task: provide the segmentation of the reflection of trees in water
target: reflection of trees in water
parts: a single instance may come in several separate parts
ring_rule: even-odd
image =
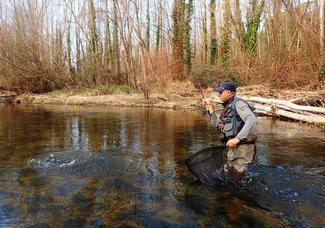
[[[29,159],[35,156],[35,148],[41,152],[46,149],[51,153],[57,151],[94,153],[114,147],[120,148],[121,152],[119,156],[113,159],[118,159],[126,166],[121,167],[121,180],[134,187],[120,188],[118,181],[111,183],[112,186],[117,185],[111,191],[101,195],[112,207],[107,207],[114,215],[105,215],[107,219],[117,219],[122,210],[131,210],[136,202],[142,204],[146,210],[171,209],[176,207],[174,193],[178,191],[177,186],[178,178],[183,175],[185,166],[181,163],[187,155],[197,149],[192,146],[198,144],[205,146],[205,137],[211,138],[211,128],[207,127],[202,131],[203,119],[190,113],[149,109],[139,109],[123,112],[86,113],[80,112],[59,112],[45,111],[39,108],[19,110],[7,110],[5,126],[1,121],[0,132],[1,136],[5,135],[12,145],[20,144],[25,151],[24,157]],[[26,192],[25,199],[45,191],[55,197],[54,203],[59,203],[72,208],[69,215],[73,217],[78,217],[84,208],[89,207],[89,217],[93,216],[94,208],[100,204],[95,193],[100,188],[96,181],[86,180],[77,190],[68,195],[68,200],[63,203],[63,198],[57,198],[55,190],[49,190],[51,181],[36,191]],[[21,111],[29,112],[28,119],[22,115]],[[25,129],[21,129],[26,123],[28,127],[28,135]],[[132,194],[127,194],[125,190],[131,190]],[[37,215],[39,210],[37,204],[35,210]],[[132,160],[140,164],[136,166]],[[8,131],[16,133],[9,135]],[[122,200],[122,195],[127,198]]]
[[[52,180],[50,177],[45,177],[35,172],[35,173],[20,177],[21,181],[21,197],[19,201],[20,209],[25,226],[27,222],[32,224],[29,225],[33,225],[41,222],[49,224],[53,226],[62,226],[63,223],[67,221],[72,223],[85,224],[90,224],[94,218],[96,213],[96,204],[102,202],[96,198],[96,193],[98,186],[97,180],[93,179],[86,179],[82,182],[78,181],[79,185],[77,189],[72,189],[69,191],[69,185],[78,180],[72,179],[68,182],[70,183],[60,182],[66,186],[53,186],[55,179]],[[58,194],[58,188],[66,188],[67,195],[61,198]]]
[[[19,209],[19,216],[20,222],[22,222],[24,226],[33,225],[40,222],[47,223],[54,225],[58,225],[58,218],[64,216],[64,207],[61,203],[57,195],[56,189],[52,187],[51,182],[52,181],[51,177],[46,176],[35,171],[31,169],[27,168],[20,171],[15,192],[19,193],[19,198],[11,199],[16,202],[12,205],[18,205]]]
[[[41,153],[44,149],[48,149],[52,151],[69,150],[81,150],[97,152],[104,148],[109,148],[113,146],[118,147],[124,144],[139,146],[134,144],[135,137],[141,137],[140,143],[141,151],[148,153],[153,145],[157,146],[163,152],[166,146],[176,143],[175,151],[188,150],[196,133],[193,128],[203,123],[197,123],[197,118],[193,118],[193,113],[189,114],[185,112],[172,112],[164,110],[160,110],[140,109],[135,111],[119,112],[104,112],[90,114],[81,112],[59,112],[43,109],[39,107],[27,107],[13,106],[9,108],[7,107],[1,110],[0,141],[0,145],[7,148],[13,147],[19,145],[21,149],[30,154]]]
[[[78,189],[78,191],[74,193],[71,194],[70,202],[68,203],[69,213],[68,215],[73,219],[80,220],[79,222],[82,224],[89,224],[95,216],[96,212],[96,205],[101,201],[97,199],[96,192],[98,188],[98,181],[95,179],[86,179],[82,189]]]
[[[56,115],[48,111],[41,110],[40,108],[30,107],[11,106],[0,109],[0,117],[1,121],[0,128],[0,150],[4,153],[8,152],[8,157],[13,157],[20,160],[16,162],[24,162],[32,157],[41,153],[44,148],[48,147],[52,147],[55,149],[59,142],[63,140],[62,134],[65,132],[65,123],[61,120],[53,124],[54,118],[61,119],[62,114],[60,115]],[[15,151],[16,156],[11,155]],[[57,141],[56,139],[61,139]]]
[[[173,112],[147,109],[138,113],[127,113],[123,125],[122,131],[126,138],[124,142],[127,146],[128,153],[141,155],[137,158],[141,166],[137,172],[131,173],[129,180],[133,185],[142,187],[141,193],[142,205],[146,210],[172,210],[176,208],[175,201],[175,195],[178,190],[176,183],[180,181],[179,177],[183,175],[186,168],[182,163],[187,155],[193,150],[192,145],[196,143],[195,138],[199,135],[201,139],[206,137],[212,138],[211,130],[207,129],[203,134],[193,130],[202,124],[200,117],[198,118],[193,118],[193,113]],[[156,201],[159,201],[159,206],[156,205]],[[120,159],[128,159],[127,156]],[[206,146],[203,143],[202,147]]]
[[[105,143],[105,147],[119,146],[120,136],[120,127],[121,129],[120,123],[119,116],[115,114],[116,115],[110,115],[109,113],[106,115],[102,113],[90,116],[80,117],[81,119],[83,134],[87,136],[89,142],[89,146],[91,146],[93,154],[101,150]]]

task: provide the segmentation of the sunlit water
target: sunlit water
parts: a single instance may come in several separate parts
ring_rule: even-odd
[[[325,166],[325,135],[324,131],[293,123],[260,119],[258,126],[259,139],[257,147],[256,165],[269,173],[277,175],[278,170],[312,173],[299,188],[312,188],[313,184],[319,188],[310,199],[299,201],[300,194],[296,193],[294,183],[289,188],[296,200],[274,200],[262,195],[256,196],[231,188],[211,188],[197,183],[184,164],[184,160],[190,155],[208,146],[218,144],[218,134],[198,112],[192,112],[154,109],[94,107],[50,106],[9,106],[1,105],[0,110],[0,227],[82,227],[207,227],[238,226],[242,227],[261,226],[322,226],[324,221],[324,172],[314,172]],[[285,178],[277,188],[287,190]],[[273,167],[270,172],[263,167]]]

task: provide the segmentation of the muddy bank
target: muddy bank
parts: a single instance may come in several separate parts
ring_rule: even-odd
[[[178,109],[182,109],[195,110],[198,104],[200,97],[198,96],[188,97],[184,97],[175,95],[171,96],[164,96],[156,94],[152,94],[149,99],[145,99],[142,94],[124,95],[103,95],[95,96],[75,95],[71,96],[63,94],[58,96],[45,95],[24,95],[18,96],[15,100],[15,104],[51,104],[74,105],[95,105],[102,106],[141,107],[152,107],[159,108]]]
[[[90,105],[113,106],[146,107],[152,107],[174,109],[187,109],[192,110],[196,108],[200,99],[202,98],[202,93],[204,97],[208,97],[213,98],[215,95],[211,87],[201,92],[193,88],[187,89],[189,88],[175,88],[165,93],[154,92],[149,95],[149,99],[144,98],[143,94],[123,94],[101,95],[96,95],[89,93],[81,93],[70,91],[59,91],[59,93],[37,94],[25,94],[14,97],[14,103],[33,104],[53,104],[76,105]],[[237,96],[257,96],[267,98],[271,98],[294,101],[298,104],[325,107],[325,90],[312,91],[307,89],[283,90],[270,88],[265,85],[255,85],[240,87],[239,86]]]

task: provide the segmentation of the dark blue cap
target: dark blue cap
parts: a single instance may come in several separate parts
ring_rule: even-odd
[[[221,92],[225,90],[227,90],[231,91],[236,92],[236,87],[233,83],[229,82],[225,82],[221,83],[219,87],[216,88],[212,91],[220,93]]]

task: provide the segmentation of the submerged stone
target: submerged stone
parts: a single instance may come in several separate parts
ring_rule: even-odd
[[[37,223],[39,224],[35,224],[31,226],[28,227],[30,228],[50,228],[51,226],[45,223]]]
[[[8,205],[0,205],[0,221],[3,220],[9,219],[13,219],[17,218],[19,214],[18,215],[18,211],[14,206]]]
[[[79,228],[83,226],[83,220],[79,219],[68,219],[64,221],[63,227],[66,228]]]
[[[101,219],[100,218],[96,218],[90,223],[92,224],[90,224],[92,228],[101,228],[105,227],[105,226]]]

